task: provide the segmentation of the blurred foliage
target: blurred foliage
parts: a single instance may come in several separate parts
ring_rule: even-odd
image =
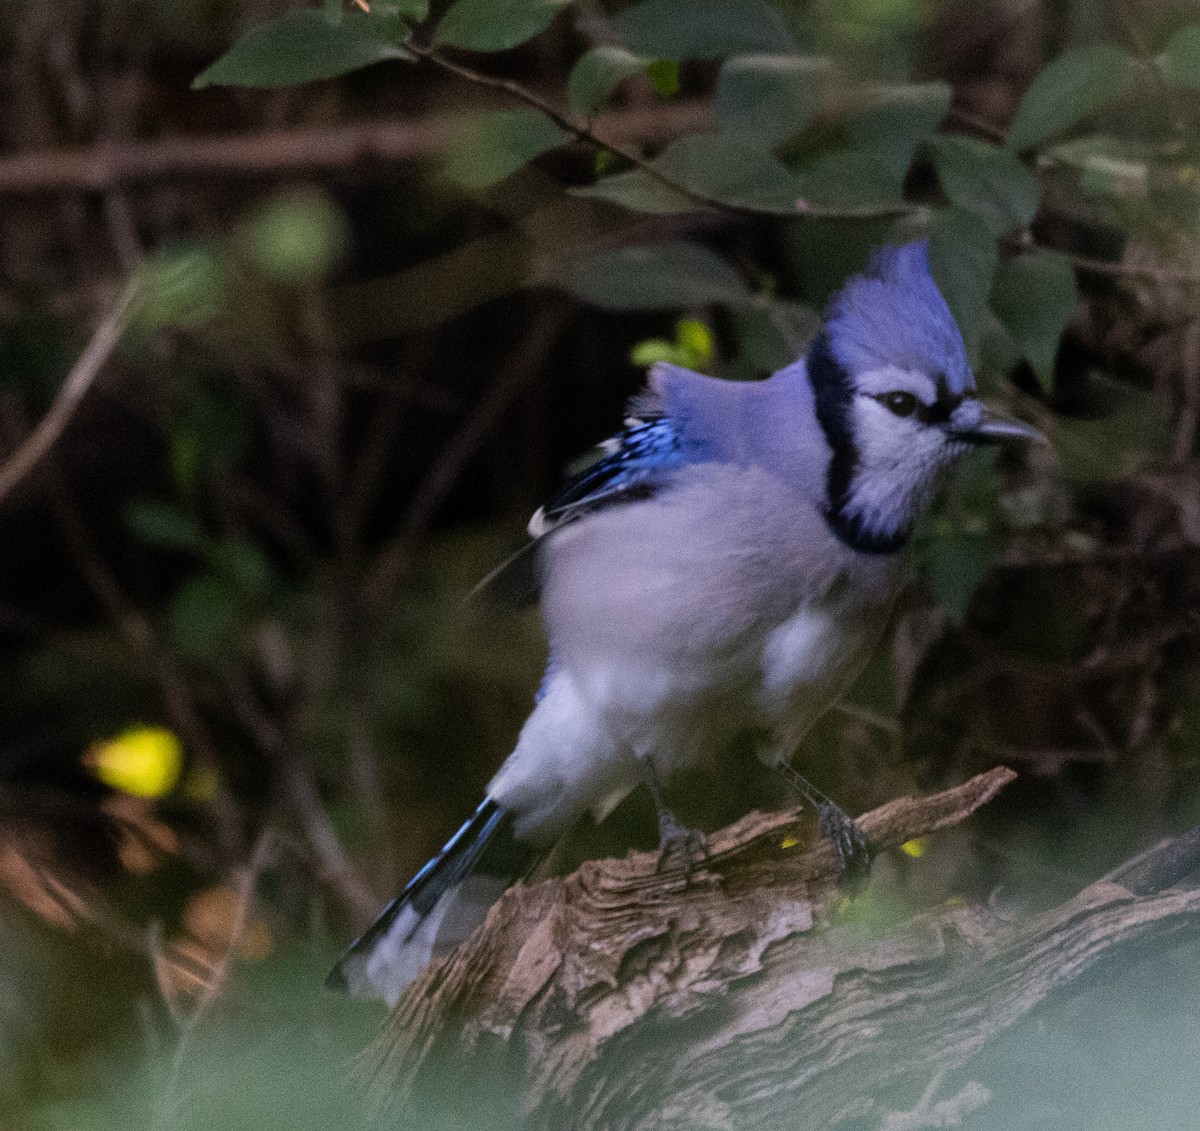
[[[964,467],[916,538],[922,586],[852,695],[853,708],[824,718],[801,754],[813,777],[854,810],[1006,760],[1023,781],[965,834],[933,839],[879,864],[881,887],[842,912],[871,931],[936,901],[1014,890],[1034,901],[1080,886],[1163,832],[1200,820],[1198,421],[1200,417],[1200,24],[1189,4],[742,0],[476,0],[306,4],[23,0],[1,11],[6,158],[33,186],[0,193],[0,437],[8,450],[47,409],[98,312],[133,279],[140,298],[122,347],[47,462],[0,509],[0,647],[6,691],[0,735],[0,946],[0,1104],[9,1126],[365,1126],[370,1116],[345,1073],[380,1014],[320,994],[324,963],[459,822],[514,741],[545,657],[535,617],[467,606],[463,595],[518,543],[520,525],[572,458],[619,425],[622,405],[655,359],[748,381],[792,362],[814,333],[823,301],[879,242],[929,236],[934,270],[970,346],[982,388],[1049,432],[1053,446]],[[1111,1126],[1139,1126],[1134,1095],[1155,1099],[1156,1126],[1187,1126],[1188,1086],[1167,1097],[1126,1052],[1148,1024],[1136,972],[995,1051],[979,1126],[1082,1126],[1112,1098]],[[786,798],[741,761],[682,791],[684,814],[707,825]],[[560,851],[558,865],[655,839],[648,800],[637,796]],[[1091,1087],[1064,1104],[1020,1088],[1027,1075],[1049,1089],[1023,1049]],[[1195,1049],[1194,1026],[1173,1000],[1156,1055]],[[1193,950],[1160,961],[1194,1013]],[[49,176],[80,145],[96,159],[82,188]],[[421,1125],[463,1127],[468,1101],[450,1095]],[[177,165],[123,173],[124,145]],[[358,130],[353,154],[337,156],[332,139]]]

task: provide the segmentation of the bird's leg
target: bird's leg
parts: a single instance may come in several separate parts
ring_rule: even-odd
[[[870,847],[863,832],[850,816],[826,794],[813,785],[780,756],[767,763],[784,777],[792,788],[818,812],[820,835],[829,839],[834,851],[841,879],[852,884],[866,877],[871,858]]]
[[[707,848],[703,833],[696,829],[685,826],[671,810],[666,806],[662,789],[651,756],[638,755],[637,759],[642,769],[646,786],[654,802],[658,816],[660,841],[657,869],[661,871],[669,855],[676,850],[680,855],[684,872],[685,884],[690,882],[694,864],[707,856]]]

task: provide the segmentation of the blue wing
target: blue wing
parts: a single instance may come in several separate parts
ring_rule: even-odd
[[[472,592],[472,596],[484,594],[501,604],[520,607],[537,599],[540,588],[534,552],[539,540],[558,528],[600,509],[648,497],[669,480],[673,472],[690,461],[689,450],[682,439],[678,426],[654,405],[649,405],[627,420],[624,431],[599,446],[597,458],[572,477],[534,515],[527,527],[532,540],[484,578]]]
[[[559,490],[529,521],[529,534],[536,539],[584,515],[615,504],[647,497],[670,477],[671,473],[686,462],[683,444],[676,424],[665,415],[654,413],[630,418],[624,431],[598,447],[598,457],[566,482]]]

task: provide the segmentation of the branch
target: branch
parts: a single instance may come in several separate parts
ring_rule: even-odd
[[[738,215],[778,217],[781,213],[777,210],[733,204],[702,192],[671,176],[633,150],[623,145],[601,125],[600,129],[574,118],[537,93],[515,81],[484,74],[446,57],[435,49],[408,41],[405,46],[414,54],[432,64],[473,84],[501,92],[537,110],[570,136],[599,150],[607,150],[664,186],[699,205]],[[811,218],[872,218],[904,215],[916,210],[917,206],[902,202],[893,204],[831,208],[811,204],[801,198],[796,201],[796,214]]]
[[[100,323],[60,389],[47,413],[0,468],[0,505],[57,442],[118,343],[135,300],[137,287],[129,285],[115,306]]]
[[[889,1119],[889,1089],[904,1084],[911,1100],[932,1077],[961,1068],[984,1044],[1097,963],[1200,923],[1200,892],[1159,889],[1200,857],[1200,837],[1154,850],[1128,876],[1154,888],[1135,893],[1116,872],[1054,910],[1017,922],[1002,920],[989,906],[947,905],[888,927],[869,927],[842,912],[829,845],[792,852],[802,828],[796,813],[753,814],[712,837],[707,871],[686,890],[678,873],[656,874],[653,853],[586,864],[572,876],[510,890],[468,942],[431,966],[400,1002],[367,1065],[381,1100],[400,1109],[434,1098],[444,1116],[447,1102],[478,1103],[463,1081],[480,1079],[494,1099],[498,1081],[506,1081],[513,1123],[522,1127],[663,1128],[681,1126],[828,1126],[854,1116],[856,1126]],[[1014,777],[1001,767],[932,798],[898,800],[860,818],[875,851],[960,822]],[[437,1087],[452,1072],[456,1088]]]
[[[0,158],[0,195],[68,191],[107,191],[134,183],[183,176],[273,175],[301,170],[385,167],[398,161],[428,160],[444,153],[454,132],[454,121],[383,120],[200,138],[176,137],[152,141],[106,142],[85,148],[44,150]],[[670,105],[614,112],[599,119],[607,136],[656,144],[687,132],[703,131],[711,119],[711,108],[697,100]]]

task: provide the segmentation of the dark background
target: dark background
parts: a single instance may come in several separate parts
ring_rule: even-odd
[[[323,994],[319,981],[335,953],[474,807],[528,711],[545,656],[536,616],[469,605],[469,588],[520,541],[523,522],[575,457],[616,428],[645,371],[630,352],[649,340],[676,341],[680,316],[706,328],[696,366],[737,377],[763,376],[779,349],[721,305],[607,312],[547,282],[594,249],[678,238],[713,248],[758,288],[810,312],[894,230],[893,218],[781,219],[708,210],[654,217],[565,194],[593,177],[594,153],[568,145],[487,189],[464,190],[444,170],[462,116],[504,104],[493,91],[399,61],[334,80],[269,91],[189,84],[241,35],[287,5],[196,0],[17,0],[0,11],[0,449],[9,455],[47,410],[91,333],[130,279],[141,279],[146,301],[49,455],[0,503],[0,1110],[9,1126],[343,1126],[361,1115],[339,1080],[382,1014]],[[879,864],[882,899],[913,909],[949,898],[1004,897],[1019,910],[1064,896],[1200,813],[1196,691],[1200,580],[1197,94],[1181,91],[1164,141],[1158,90],[1127,97],[1094,129],[1119,136],[1151,187],[1123,197],[1045,170],[1035,237],[1073,258],[1080,295],[1047,385],[1024,363],[982,363],[981,385],[1047,429],[1051,448],[967,467],[922,535],[920,580],[897,614],[897,631],[850,696],[815,732],[796,763],[853,812],[1005,762],[1022,777],[966,829]],[[1044,1016],[980,1069],[996,1096],[975,1126],[1189,1126],[1195,1055],[1196,953],[1185,949],[1113,979]],[[1168,3],[997,3],[780,5],[859,79],[898,71],[954,90],[944,131],[979,137],[1004,128],[1044,64],[1078,42],[1133,39],[1148,55],[1195,11]],[[619,87],[611,111],[649,151],[709,115],[716,64],[684,61],[666,92],[641,75]],[[472,63],[554,97],[607,9],[584,4],[528,44]],[[748,762],[678,792],[683,814],[707,827],[783,797]],[[635,796],[602,828],[581,830],[554,863],[656,841],[650,802]],[[939,202],[938,178],[919,153],[903,182],[907,200]],[[328,133],[357,124],[376,140],[349,157],[332,151]]]

